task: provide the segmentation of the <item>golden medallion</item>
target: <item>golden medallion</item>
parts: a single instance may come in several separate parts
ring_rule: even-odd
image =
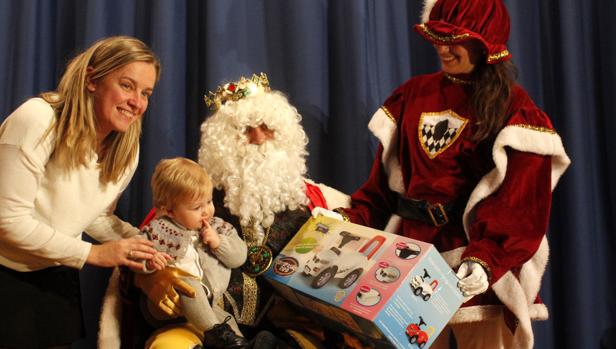
[[[243,267],[243,271],[250,276],[255,277],[262,274],[269,269],[272,263],[273,259],[272,251],[268,246],[264,245],[256,245],[248,248],[247,255],[247,260]]]

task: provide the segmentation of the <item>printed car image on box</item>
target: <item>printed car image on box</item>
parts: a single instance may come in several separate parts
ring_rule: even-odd
[[[461,304],[463,297],[457,286],[458,279],[434,247],[430,244],[347,222],[340,221],[326,217],[319,217],[308,220],[276,258],[272,267],[264,274],[282,296],[323,318],[329,318],[334,323],[365,337],[369,337],[378,347],[417,348],[428,348]]]
[[[381,236],[376,236],[361,245],[360,249],[350,248],[344,248],[350,244],[348,243],[360,241],[360,237],[347,231],[343,231],[339,233],[340,239],[336,246],[331,246],[322,250],[309,259],[304,266],[303,274],[308,277],[313,277],[310,285],[314,288],[320,288],[327,284],[332,278],[339,279],[338,287],[345,289],[351,286],[362,274],[367,263],[374,255],[385,241],[385,237]]]

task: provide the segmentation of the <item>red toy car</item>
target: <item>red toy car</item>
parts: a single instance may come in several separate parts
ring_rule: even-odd
[[[418,323],[410,323],[406,329],[406,333],[409,338],[409,342],[412,344],[416,344],[419,348],[423,348],[426,344],[429,338],[428,332],[422,330],[421,327],[423,325],[425,326],[426,324],[421,316],[419,316],[420,322]]]

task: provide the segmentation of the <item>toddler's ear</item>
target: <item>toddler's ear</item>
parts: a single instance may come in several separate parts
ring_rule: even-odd
[[[157,215],[158,217],[163,216],[167,216],[173,218],[173,210],[171,210],[165,207],[166,206],[162,206],[157,209],[158,211]]]

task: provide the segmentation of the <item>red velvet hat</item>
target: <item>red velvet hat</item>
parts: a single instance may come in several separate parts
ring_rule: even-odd
[[[508,12],[501,0],[426,0],[421,24],[415,25],[415,30],[426,39],[435,44],[442,45],[449,45],[471,40],[478,40],[486,50],[486,63],[493,64],[507,60],[512,57],[506,46],[510,29],[510,21]]]

